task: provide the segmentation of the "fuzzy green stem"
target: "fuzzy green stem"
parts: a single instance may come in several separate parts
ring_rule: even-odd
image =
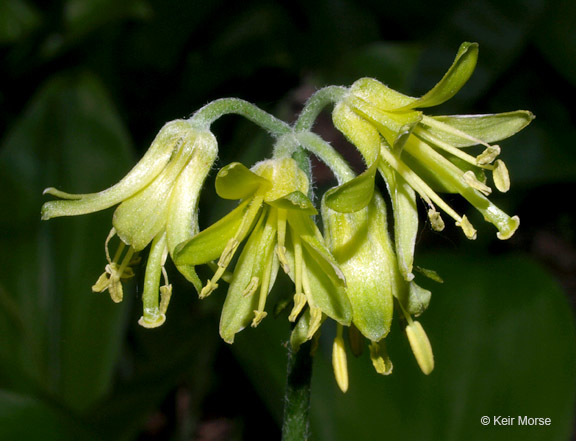
[[[211,124],[222,116],[228,114],[238,114],[243,116],[269,132],[273,136],[278,137],[291,131],[291,127],[286,123],[266,112],[255,105],[247,101],[235,98],[222,98],[214,101],[206,105],[197,111],[188,121],[197,128],[204,130],[209,130]]]
[[[312,375],[312,357],[310,353],[311,347],[311,341],[301,345],[298,351],[294,351],[291,345],[288,345],[288,356],[287,379],[284,403],[284,418],[282,430],[282,441],[304,441],[308,439],[309,435],[309,419],[311,379]]]
[[[311,129],[315,121],[323,108],[330,104],[341,100],[348,89],[341,86],[328,86],[318,91],[311,96],[306,103],[294,125],[294,129],[297,131],[306,131]]]
[[[333,147],[319,136],[311,132],[299,132],[294,135],[296,140],[307,150],[314,154],[330,168],[334,174],[339,184],[346,182],[354,178],[356,176],[347,163]]]

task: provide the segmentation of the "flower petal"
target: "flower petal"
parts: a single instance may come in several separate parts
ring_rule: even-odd
[[[348,140],[357,148],[365,159],[366,164],[372,164],[375,160],[379,153],[380,147],[380,136],[377,130],[372,124],[361,117],[352,110],[347,103],[341,102],[336,105],[332,114],[333,121],[336,128],[345,135]]]
[[[351,93],[365,101],[370,103],[384,110],[394,110],[400,108],[410,107],[410,106],[419,99],[405,95],[392,89],[378,81],[372,78],[361,78],[353,83],[350,89]]]
[[[280,209],[293,210],[297,210],[308,215],[313,215],[317,214],[317,211],[313,204],[308,197],[299,191],[295,191],[287,195],[276,200],[267,202],[267,204],[273,207]]]
[[[479,144],[478,140],[488,143],[499,141],[512,136],[526,127],[534,119],[534,115],[530,112],[521,110],[519,111],[502,113],[498,114],[441,116],[431,117],[435,121],[442,123],[442,125],[428,126],[425,128],[432,133],[435,137],[456,147],[465,147]]]
[[[221,219],[206,229],[197,234],[193,238],[178,245],[175,249],[173,259],[178,266],[183,265],[196,265],[203,264],[218,259],[230,241],[234,236],[242,225],[244,218],[248,213],[253,200],[248,198],[237,207]]]
[[[374,192],[374,181],[379,162],[378,156],[373,164],[366,170],[356,177],[342,184],[327,191],[324,196],[324,201],[327,207],[341,213],[351,213],[362,209],[368,205],[372,199]]]
[[[227,165],[219,171],[215,181],[215,186],[217,194],[224,199],[231,199],[233,200],[246,198],[254,193],[262,187],[269,188],[270,182],[266,179],[258,175],[250,170],[241,163],[236,162]]]
[[[396,110],[430,107],[441,104],[453,97],[464,85],[468,80],[475,69],[478,55],[478,44],[474,43],[464,42],[460,47],[453,63],[442,79],[428,92],[420,98],[409,105]]]
[[[258,310],[260,298],[258,288],[264,277],[264,272],[269,268],[268,261],[274,258],[273,252],[275,243],[274,238],[276,233],[275,229],[270,227],[269,223],[265,222],[266,215],[264,212],[260,217],[256,226],[253,230],[238,260],[223,308],[220,323],[220,336],[228,343],[233,343],[235,335],[251,323],[254,316],[254,311]],[[272,270],[278,271],[278,262]],[[269,291],[272,284],[268,288]]]
[[[71,200],[59,201],[50,201],[45,203],[42,208],[42,219],[46,220],[54,217],[86,214],[102,210],[117,204],[133,195],[154,180],[166,166],[175,150],[183,143],[192,143],[196,133],[185,120],[175,120],[164,125],[154,140],[151,146],[143,157],[121,181],[109,188],[98,193],[82,194],[75,195],[62,192],[53,188],[47,188],[44,193]]]

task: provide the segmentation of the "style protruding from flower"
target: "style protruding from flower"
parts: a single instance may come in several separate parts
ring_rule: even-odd
[[[325,243],[311,216],[317,213],[308,196],[309,183],[306,175],[290,157],[263,161],[248,169],[240,163],[232,163],[222,168],[216,178],[216,191],[223,199],[240,199],[240,204],[226,216],[191,239],[176,247],[175,260],[178,265],[198,265],[217,260],[217,269],[200,293],[200,297],[206,297],[219,285],[241,244],[245,243],[231,275],[228,293],[223,307],[220,324],[220,333],[225,342],[232,343],[236,334],[248,325],[257,326],[267,314],[265,310],[267,297],[274,283],[280,266],[295,283],[294,304],[289,320],[298,321],[293,334],[293,344],[299,344],[312,338],[326,316],[344,325],[350,324],[352,314],[350,304],[345,292],[344,276]]]
[[[102,210],[118,204],[113,216],[113,227],[105,243],[105,250],[108,263],[104,272],[91,289],[96,292],[108,290],[114,302],[121,302],[123,297],[122,281],[134,276],[132,265],[138,261],[138,253],[152,243],[146,267],[143,297],[143,314],[139,322],[143,326],[149,328],[160,326],[164,321],[172,290],[164,265],[168,255],[172,255],[176,245],[194,236],[198,231],[197,207],[199,194],[205,179],[217,155],[217,141],[209,131],[195,129],[185,120],[176,120],[166,124],[158,134],[147,152],[134,168],[118,183],[106,190],[90,194],[68,194],[54,188],[48,188],[43,192],[62,199],[46,202],[42,208],[42,219],[86,214]],[[193,266],[182,266],[177,267],[183,275],[199,289],[201,285]],[[116,234],[120,244],[112,258],[109,252],[109,243]]]

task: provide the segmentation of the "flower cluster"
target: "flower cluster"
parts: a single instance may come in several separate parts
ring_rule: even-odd
[[[495,144],[526,127],[534,117],[527,110],[489,115],[428,116],[421,110],[441,104],[455,95],[471,76],[476,64],[478,45],[464,42],[448,72],[433,89],[418,99],[404,95],[371,78],[358,79],[350,88],[330,88],[334,126],[358,149],[365,161],[366,169],[357,177],[333,149],[302,122],[319,113],[312,104],[327,101],[311,99],[300,120],[291,127],[245,102],[220,100],[206,106],[187,120],[172,121],[161,130],[148,152],[126,177],[109,189],[96,194],[72,195],[50,188],[45,191],[64,200],[47,202],[42,208],[42,219],[89,213],[119,204],[114,214],[112,230],[106,242],[107,267],[92,289],[98,292],[108,290],[114,301],[122,301],[122,280],[135,276],[132,268],[140,251],[152,243],[145,274],[142,325],[153,328],[163,324],[172,289],[164,265],[168,254],[203,298],[211,294],[225,280],[229,285],[220,320],[220,337],[232,344],[237,333],[249,325],[256,327],[266,316],[266,302],[281,268],[294,283],[288,318],[294,324],[290,342],[296,351],[303,343],[316,337],[327,318],[337,322],[333,348],[333,365],[338,386],[346,392],[348,381],[344,327],[348,327],[348,343],[353,354],[359,354],[366,338],[375,371],[387,375],[393,370],[385,343],[396,310],[420,369],[427,375],[435,368],[430,341],[417,318],[427,307],[432,293],[415,283],[415,271],[440,282],[437,273],[414,266],[414,251],[418,227],[417,194],[426,206],[431,227],[438,232],[445,227],[441,212],[452,218],[470,240],[478,233],[465,215],[457,213],[439,194],[458,193],[498,229],[497,238],[508,240],[519,226],[519,218],[509,216],[490,201],[491,190],[485,172],[490,172],[495,189],[506,193],[510,185],[507,167],[498,157],[501,148]],[[264,160],[249,168],[235,162],[220,168],[215,180],[216,192],[221,198],[240,201],[234,210],[209,227],[199,232],[197,209],[199,193],[217,155],[217,143],[208,126],[223,113],[240,113],[261,125],[278,139],[271,159]],[[315,206],[310,173],[294,159],[300,147],[318,156],[333,170],[339,184],[321,196],[319,207]],[[212,263],[213,275],[203,286],[193,267]],[[377,174],[382,177],[389,193],[385,200],[376,185]],[[108,250],[110,241],[116,234],[121,242],[112,259]],[[481,146],[476,156],[468,152],[471,146]],[[322,233],[314,219],[321,218]]]

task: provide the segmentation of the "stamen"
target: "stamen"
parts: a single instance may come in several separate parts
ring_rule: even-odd
[[[432,207],[428,210],[428,217],[430,221],[432,229],[435,231],[439,232],[444,230],[445,226],[445,224],[439,212],[434,209],[436,208]]]
[[[417,321],[408,324],[405,329],[411,348],[418,364],[423,373],[427,375],[431,373],[434,368],[434,359],[431,344],[421,324]]]
[[[382,144],[380,150],[382,158],[398,173],[402,176],[411,187],[423,198],[426,203],[431,207],[434,203],[441,209],[451,217],[458,222],[461,220],[461,216],[457,214],[454,210],[439,197],[436,192],[429,187],[421,178],[404,163],[393,155],[388,149],[385,144]]]
[[[254,294],[257,289],[259,285],[259,277],[255,276],[253,276],[248,284],[243,291],[242,295],[245,297],[248,297]]]
[[[457,157],[470,164],[481,167],[488,163],[482,164],[478,162],[478,158],[471,155],[454,146],[439,139],[429,133],[421,128],[418,127],[413,131],[416,136],[429,144],[439,148]],[[491,146],[487,147],[490,148]]]
[[[258,308],[255,312],[255,316],[252,323],[252,327],[256,327],[267,314],[264,310],[266,301],[270,286],[271,275],[272,271],[273,263],[273,258],[267,259],[267,264],[263,276],[262,283],[260,287],[260,292]],[[267,255],[271,257],[268,251]]]
[[[497,189],[502,192],[507,192],[510,188],[510,180],[508,170],[505,164],[502,160],[497,160],[494,165],[493,175],[494,183]]]
[[[307,336],[307,340],[311,339],[319,328],[322,323],[323,314],[320,308],[310,306],[310,311],[311,317],[309,329]]]
[[[296,293],[294,296],[294,305],[289,316],[289,321],[294,322],[297,318],[300,313],[307,303],[306,296],[302,293]]]
[[[456,225],[462,228],[463,231],[467,238],[471,240],[475,240],[477,236],[477,232],[464,214],[459,222],[456,222]]]
[[[476,157],[476,164],[480,166],[485,165],[491,164],[501,152],[501,148],[497,145],[492,146],[488,146],[481,154]]]
[[[378,342],[372,341],[369,346],[370,352],[370,357],[374,367],[377,373],[383,375],[387,375],[391,374],[393,369],[393,365],[389,357],[386,347],[385,340],[381,340]]]
[[[470,186],[475,189],[487,196],[492,193],[492,189],[477,179],[473,171],[469,170],[463,174],[463,181]]]
[[[344,343],[342,336],[343,329],[342,325],[338,324],[337,331],[337,335],[334,340],[333,346],[332,359],[334,373],[338,386],[344,394],[348,389],[349,384],[346,353]]]
[[[277,234],[277,238],[276,253],[283,270],[286,274],[290,274],[290,270],[286,256],[285,240],[286,234],[286,218],[287,214],[285,209],[278,209]]]

